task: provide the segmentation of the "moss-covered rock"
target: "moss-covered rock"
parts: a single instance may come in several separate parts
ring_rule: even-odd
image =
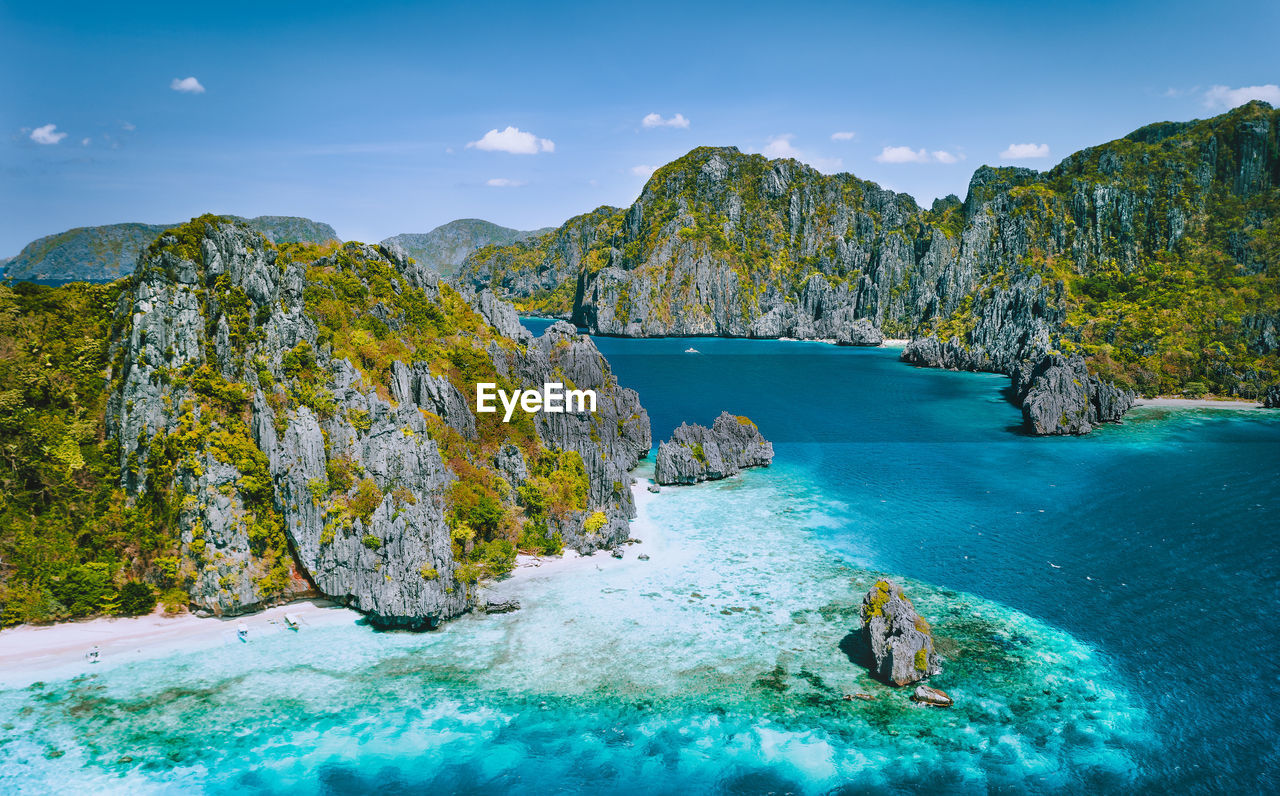
[[[887,683],[898,686],[904,686],[939,673],[941,669],[940,660],[934,648],[932,633],[928,623],[919,616],[911,602],[897,585],[888,580],[878,580],[863,598],[860,610],[862,625],[860,638],[873,675]]]

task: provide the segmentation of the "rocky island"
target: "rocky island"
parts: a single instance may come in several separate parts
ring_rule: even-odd
[[[91,592],[72,612],[95,613],[121,580],[160,590],[162,599],[224,615],[245,612],[305,594],[319,594],[356,608],[382,627],[428,628],[473,608],[477,582],[509,571],[518,549],[554,552],[565,546],[588,552],[625,542],[633,506],[628,472],[650,448],[649,420],[634,391],[621,388],[592,342],[561,323],[535,339],[520,325],[512,307],[483,292],[467,300],[391,248],[358,244],[277,244],[236,220],[207,216],[167,231],[143,251],[132,276],[107,286],[73,285],[34,294],[0,286],[8,336],[21,342],[56,324],[67,340],[43,348],[35,336],[23,344],[63,386],[50,398],[41,380],[11,381],[31,409],[4,428],[5,440],[22,447],[53,445],[54,462],[30,456],[31,477],[49,480],[62,501],[51,509],[10,505],[3,518],[12,527],[17,567],[5,584],[6,622],[57,619],[75,595]],[[464,394],[479,378],[512,387],[566,381],[599,394],[597,413],[521,415],[510,423],[472,413]],[[23,539],[37,546],[73,533],[84,538],[114,538],[118,526],[127,527],[132,563],[118,575],[99,563],[76,565],[54,584],[68,593],[54,595],[39,564],[25,561]],[[16,360],[7,372],[20,378],[26,365]]]
[[[744,468],[770,465],[774,455],[772,444],[763,438],[756,425],[748,418],[723,412],[717,418],[710,429],[700,425],[683,424],[673,432],[671,439],[660,444],[657,454],[654,479],[661,485],[689,484],[726,478],[738,474]]]
[[[931,626],[918,613],[901,588],[892,582],[881,579],[864,596],[860,609],[862,622],[861,640],[872,674],[878,679],[893,686],[906,686],[941,672],[940,660],[934,648]]]

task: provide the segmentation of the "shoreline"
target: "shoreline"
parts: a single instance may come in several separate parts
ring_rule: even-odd
[[[283,615],[290,614],[301,620],[300,634],[314,628],[357,623],[363,616],[360,612],[323,598],[309,598],[234,617],[200,617],[190,612],[168,617],[159,612],[139,617],[103,617],[61,622],[50,625],[21,625],[0,631],[0,689],[23,688],[36,682],[63,679],[176,653],[241,643],[235,634],[241,622],[249,628],[249,641],[287,631]],[[606,549],[584,556],[571,549],[551,558],[520,554],[514,569],[502,579],[483,586],[479,601],[519,599],[523,585],[533,580],[556,577],[606,565],[614,567],[646,564],[637,558],[642,553],[655,553],[663,547],[657,528],[647,517],[647,507],[658,495],[647,491],[653,469],[642,462],[632,473],[637,482],[631,486],[638,514],[630,523],[630,538],[641,540],[639,544],[623,544],[624,558],[616,561]],[[93,665],[86,660],[86,653],[96,644],[101,660]]]
[[[667,340],[704,339],[727,340],[750,340],[813,343],[819,343],[831,345],[842,345],[836,338],[800,338],[788,336],[772,337],[757,337],[708,334],[685,335],[641,336],[618,334],[604,334],[591,331],[577,326],[578,333],[594,338],[624,339],[631,340]],[[887,348],[896,349],[905,348],[910,342],[910,338],[883,338],[880,344],[872,345],[843,345],[848,348]],[[549,321],[553,322],[562,321],[571,323],[568,319],[549,316],[518,314],[519,320]]]
[[[289,613],[301,620],[301,633],[315,627],[354,623],[363,616],[356,611],[325,599],[307,599],[233,617],[198,617],[189,612],[168,618],[159,612],[140,617],[103,617],[45,625],[21,625],[0,631],[0,688],[21,688],[42,680],[56,680],[108,669],[173,653],[241,643],[236,636],[237,625],[244,623],[249,629],[249,644],[257,638],[287,631],[283,617]],[[84,656],[95,644],[99,648],[100,662],[92,665]]]
[[[614,560],[608,550],[600,550],[585,556],[567,548],[560,556],[545,557],[523,554],[518,555],[515,568],[505,577],[487,585],[481,593],[482,597],[498,600],[519,599],[522,585],[533,580],[560,576],[593,568],[599,568],[607,561],[610,566],[629,566],[648,563],[639,560],[638,555],[658,553],[666,547],[660,529],[648,518],[648,507],[659,495],[648,491],[647,486],[652,482],[652,466],[642,460],[631,472],[636,481],[631,487],[638,515],[630,521],[629,537],[639,542],[619,545],[625,557]]]
[[[1162,397],[1148,399],[1144,398],[1137,399],[1130,411],[1142,408],[1153,409],[1212,409],[1235,410],[1258,410],[1266,408],[1258,401],[1250,401],[1226,399],[1201,399]]]

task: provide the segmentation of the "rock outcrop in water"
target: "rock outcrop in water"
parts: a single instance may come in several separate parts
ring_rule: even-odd
[[[860,611],[862,622],[862,641],[871,663],[872,674],[887,683],[898,686],[904,686],[939,673],[942,667],[934,647],[931,629],[899,587],[888,580],[879,580],[864,597]]]
[[[745,417],[722,412],[710,429],[699,425],[683,424],[673,432],[671,439],[660,444],[656,458],[655,479],[658,484],[694,484],[702,481],[723,479],[739,473],[744,468],[770,465],[774,454],[771,442],[766,441],[754,423]]]
[[[1269,387],[1266,392],[1263,399],[1263,406],[1267,408],[1280,408],[1280,382]]]
[[[913,701],[934,707],[950,707],[954,704],[954,700],[943,690],[924,685],[918,685],[915,689],[911,698]]]
[[[597,333],[628,336],[700,335],[817,338],[873,343],[883,334],[915,338],[903,357],[914,364],[1010,374],[1057,352],[1082,356],[1100,381],[1151,394],[1180,393],[1187,384],[1200,383],[1216,394],[1256,396],[1280,374],[1280,300],[1271,284],[1280,250],[1280,112],[1255,101],[1210,120],[1150,125],[1116,141],[1072,154],[1048,172],[983,166],[973,174],[965,201],[951,196],[923,209],[910,198],[846,174],[825,175],[793,160],[770,160],[728,148],[701,147],[657,171],[629,209],[604,207],[571,220],[555,231],[507,246],[488,247],[472,254],[459,270],[459,281],[517,299],[523,308],[575,321]]]
[[[1030,368],[1018,367],[1012,376],[1015,392],[1021,403],[1024,419],[1030,432],[1039,435],[1078,435],[1087,433],[1103,422],[1118,422],[1134,403],[1137,394],[1119,388],[1090,374],[1084,360],[1080,356],[1068,357],[1049,355]]]
[[[120,441],[122,477],[128,493],[171,506],[179,561],[176,577],[197,606],[222,614],[241,612],[311,589],[357,608],[381,626],[427,628],[471,608],[477,581],[509,569],[517,544],[550,550],[562,544],[584,552],[625,542],[633,509],[628,472],[650,448],[649,420],[634,391],[621,388],[592,342],[559,323],[535,340],[519,324],[512,308],[483,293],[468,303],[429,271],[400,258],[392,249],[358,244],[278,247],[243,226],[206,216],[168,233],[145,251],[120,305],[106,430]],[[558,381],[598,392],[597,413],[519,414],[511,422],[473,413],[468,399],[478,379],[527,388]]]

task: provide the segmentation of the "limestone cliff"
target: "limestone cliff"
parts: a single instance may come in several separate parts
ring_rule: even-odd
[[[1033,365],[1021,365],[1015,369],[1012,377],[1015,394],[1020,402],[1027,429],[1038,435],[1078,435],[1087,433],[1103,422],[1118,422],[1133,404],[1136,397],[1134,393],[1121,389],[1090,374],[1083,359],[1079,356],[1067,357],[1049,355]]]
[[[735,475],[745,468],[770,465],[774,455],[772,444],[765,439],[755,424],[748,418],[723,412],[717,418],[710,429],[699,425],[683,424],[673,432],[671,439],[660,444],[656,457],[655,478],[658,484],[692,484],[709,480],[717,480]]]
[[[937,674],[941,671],[940,661],[934,648],[932,632],[928,622],[921,618],[900,587],[890,581],[880,580],[865,594],[860,610],[862,622],[861,638],[873,675],[889,684],[903,686]]]
[[[1118,140],[1073,154],[1048,172],[983,166],[974,173],[964,202],[951,196],[924,210],[912,199],[846,174],[824,175],[793,160],[770,160],[728,148],[701,147],[657,171],[630,208],[603,208],[571,220],[556,231],[508,246],[487,247],[471,255],[459,271],[460,281],[515,299],[522,308],[574,321],[602,334],[633,336],[688,335],[821,338],[874,343],[881,334],[916,338],[905,358],[917,364],[1007,373],[1050,355],[1080,355],[1092,374],[1125,390],[1164,395],[1200,387],[1217,394],[1257,397],[1280,373],[1280,112],[1256,101],[1210,120],[1150,125]]]
[[[167,505],[179,534],[181,580],[195,605],[230,614],[311,589],[359,608],[381,626],[428,627],[470,608],[476,582],[509,569],[517,547],[553,550],[563,543],[585,551],[625,541],[632,505],[627,472],[650,448],[649,420],[634,391],[620,388],[592,342],[559,325],[535,340],[519,325],[512,308],[483,293],[468,303],[427,269],[409,263],[390,248],[350,244],[276,246],[256,232],[222,219],[204,217],[165,234],[144,252],[118,311],[120,332],[114,346],[106,429],[119,439],[122,479],[130,494]],[[515,416],[510,423],[471,410],[476,382],[483,380],[511,389],[556,381],[599,392],[597,413]]]

